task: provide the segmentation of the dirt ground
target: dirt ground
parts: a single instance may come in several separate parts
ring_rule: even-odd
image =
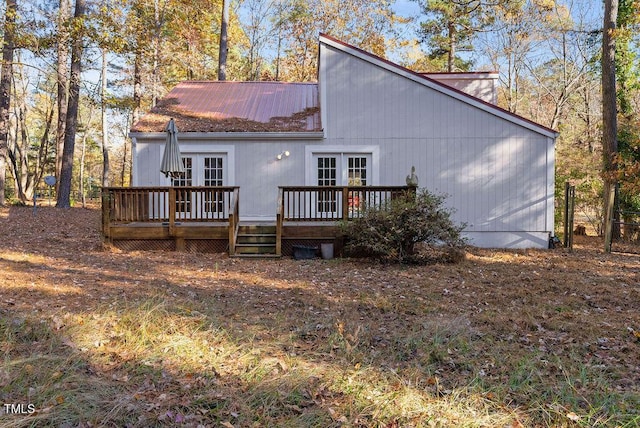
[[[55,324],[63,312],[84,312],[119,299],[133,300],[165,291],[185,300],[217,299],[220,318],[252,327],[262,327],[254,339],[266,341],[282,333],[275,329],[287,324],[301,336],[301,345],[328,337],[327,325],[362,331],[359,339],[380,350],[394,346],[385,333],[396,328],[415,332],[415,326],[425,326],[430,317],[447,320],[468,330],[471,350],[447,348],[437,369],[438,387],[445,391],[478,378],[490,385],[509,382],[521,359],[536,355],[538,359],[535,365],[539,379],[553,379],[568,376],[558,364],[546,364],[557,359],[601,370],[609,391],[637,397],[640,392],[640,255],[628,253],[604,254],[600,238],[577,236],[573,253],[564,249],[506,251],[469,248],[465,260],[456,264],[439,264],[424,266],[395,266],[348,260],[238,260],[222,255],[163,252],[126,253],[102,247],[99,210],[78,208],[62,210],[44,206],[37,209],[13,207],[0,209],[0,316],[35,313]],[[512,406],[526,406],[527,395],[514,394],[502,398]],[[594,385],[582,384],[578,378],[572,387],[587,396]],[[381,365],[389,356],[381,351],[370,358]],[[405,361],[421,357],[408,347]],[[394,370],[403,370],[403,357],[394,361]],[[313,314],[314,326],[305,326],[309,313]],[[269,314],[279,314],[279,320],[269,320]]]

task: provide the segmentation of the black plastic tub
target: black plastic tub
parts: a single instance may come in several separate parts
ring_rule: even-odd
[[[317,247],[295,245],[291,248],[293,248],[293,256],[295,260],[299,260],[312,259],[316,257],[318,249]]]

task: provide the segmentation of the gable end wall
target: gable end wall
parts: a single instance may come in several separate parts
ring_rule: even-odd
[[[546,247],[548,234],[553,231],[554,163],[554,139],[499,116],[487,109],[482,109],[326,44],[321,44],[320,77],[321,101],[326,138],[325,144],[334,146],[375,145],[380,146],[380,184],[403,185],[412,165],[416,167],[421,186],[448,195],[447,203],[456,210],[455,220],[467,224],[467,232],[474,244],[482,246]]]

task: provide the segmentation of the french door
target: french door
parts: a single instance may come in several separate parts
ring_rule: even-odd
[[[339,153],[335,154],[320,154],[314,155],[314,163],[316,170],[316,181],[318,186],[366,186],[370,183],[371,171],[371,154],[360,154]],[[336,190],[319,190],[316,206],[317,212],[325,214],[331,217],[342,211],[342,200]],[[359,211],[362,200],[362,192],[352,191],[348,194],[349,215],[355,215]]]
[[[208,187],[223,186],[227,184],[227,161],[226,154],[196,154],[192,155],[184,155],[182,158],[185,171],[181,176],[172,179],[172,186],[179,187],[204,186]],[[213,218],[225,216],[228,209],[224,203],[224,192],[213,189],[205,191],[177,191],[176,198],[176,217],[185,219],[197,217]]]

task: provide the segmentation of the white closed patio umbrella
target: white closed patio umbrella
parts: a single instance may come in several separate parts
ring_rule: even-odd
[[[166,175],[175,178],[184,173],[185,171],[181,155],[177,137],[177,133],[178,131],[173,118],[171,118],[165,129],[167,133],[165,148],[160,167],[160,171]]]

